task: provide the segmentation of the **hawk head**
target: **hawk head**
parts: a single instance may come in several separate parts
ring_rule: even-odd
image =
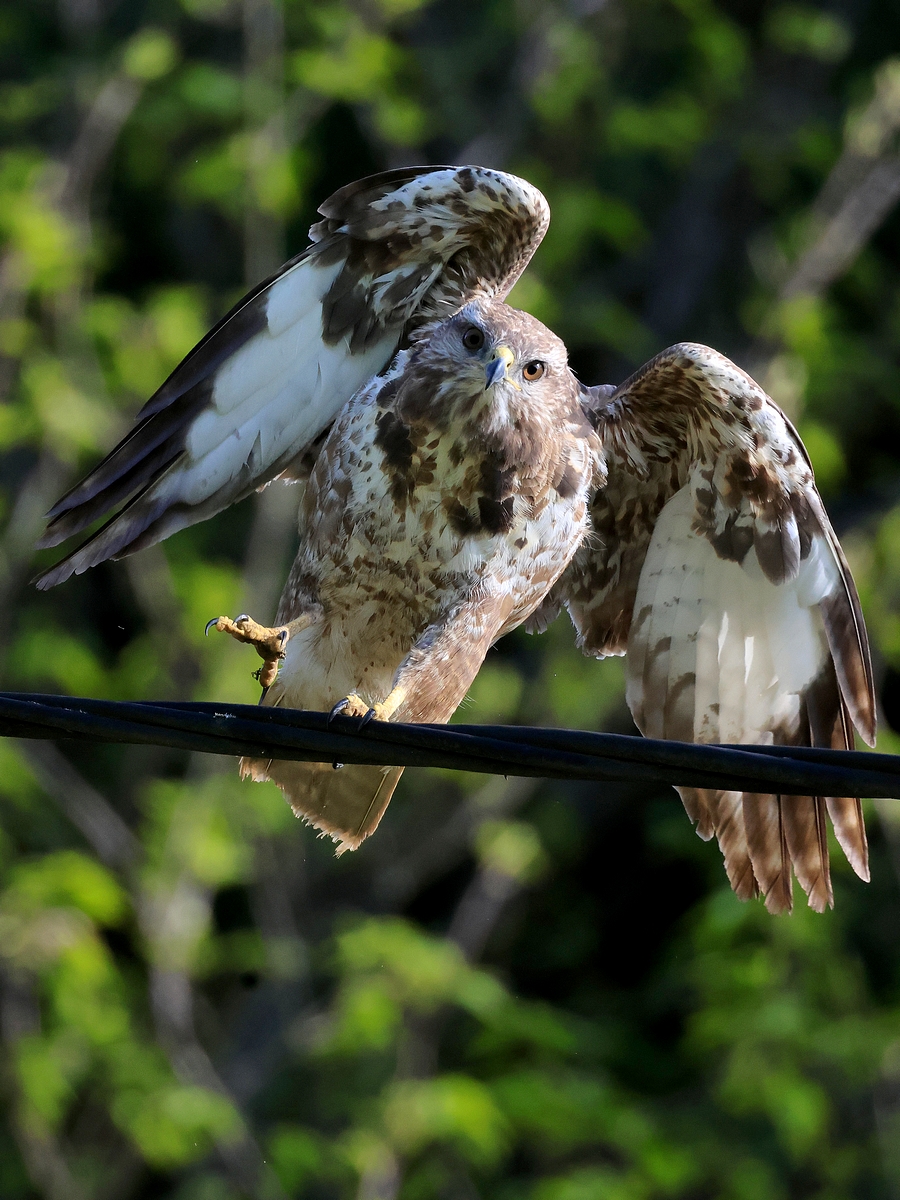
[[[418,343],[410,354],[408,382],[416,384],[405,390],[404,416],[412,420],[426,418],[440,422],[441,413],[459,415],[461,410],[488,417],[488,424],[508,424],[540,414],[569,413],[578,409],[579,386],[568,365],[567,353],[563,342],[536,318],[496,301],[481,299],[470,302],[451,318],[433,328],[428,339]]]

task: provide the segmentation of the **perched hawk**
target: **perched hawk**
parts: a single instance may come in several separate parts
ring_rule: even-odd
[[[619,387],[583,388],[568,367],[564,345],[538,321],[502,303],[544,235],[550,214],[540,192],[514,176],[475,166],[390,171],[343,188],[324,204],[309,247],[237,305],[190,354],[140,412],[134,430],[52,509],[43,546],[57,545],[121,503],[112,519],[37,581],[45,589],[106,559],[123,557],[226,507],[276,478],[301,482],[300,547],[273,627],[221,617],[216,627],[256,646],[262,658],[263,703],[403,721],[445,722],[462,700],[492,643],[522,622],[538,631],[565,606],[587,655],[627,654],[627,699],[639,728],[649,736],[704,742],[853,746],[852,724],[871,745],[876,730],[871,665],[857,594],[796,431],[752,379],[714,350],[686,343],[664,351]],[[832,903],[825,813],[857,875],[868,878],[865,829],[857,799],[742,794],[682,788],[682,799],[702,838],[718,837],[732,886],[742,898],[762,892],[770,911],[790,910],[792,868],[816,910]],[[375,830],[401,769],[244,760],[243,774],[278,782],[297,813],[350,849]]]

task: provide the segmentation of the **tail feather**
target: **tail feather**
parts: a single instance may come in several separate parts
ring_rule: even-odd
[[[403,767],[389,767],[350,765],[337,770],[329,764],[305,763],[244,758],[240,765],[241,776],[260,782],[270,780],[280,787],[296,815],[338,843],[337,854],[356,849],[377,828],[403,772]]]

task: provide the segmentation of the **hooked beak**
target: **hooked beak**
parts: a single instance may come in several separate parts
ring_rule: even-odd
[[[513,353],[508,347],[501,345],[496,348],[493,356],[485,366],[486,390],[502,379],[510,383],[514,382],[509,378],[508,372],[509,368],[515,361]]]

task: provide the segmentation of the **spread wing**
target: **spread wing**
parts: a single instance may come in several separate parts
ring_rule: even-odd
[[[524,269],[546,230],[550,214],[542,194],[520,178],[479,167],[398,169],[359,181],[338,191],[318,209],[324,218],[309,231],[313,244],[249,294],[198,344],[141,410],[131,433],[86,477],[53,507],[41,546],[56,546],[123,502],[123,507],[99,532],[37,580],[46,589],[102,561],[131,553],[225,508],[281,474],[302,476],[305,456],[353,393],[389,363],[399,345],[433,321],[452,314],[475,296],[504,298]]]
[[[556,602],[566,604],[586,654],[627,654],[627,700],[637,724],[649,737],[713,743],[791,744],[851,748],[853,723],[870,745],[876,736],[874,692],[866,632],[853,580],[814,484],[811,466],[795,429],[757,384],[731,362],[705,346],[683,343],[661,353],[619,388],[587,389],[584,403],[604,443],[608,480],[592,499],[593,534],[557,586]],[[826,837],[826,811],[852,867],[868,879],[866,838],[859,802],[853,798],[766,796],[683,788],[682,799],[702,838],[718,837],[732,887],[744,898],[762,891],[771,912],[791,909],[791,865],[815,909],[832,904]]]

